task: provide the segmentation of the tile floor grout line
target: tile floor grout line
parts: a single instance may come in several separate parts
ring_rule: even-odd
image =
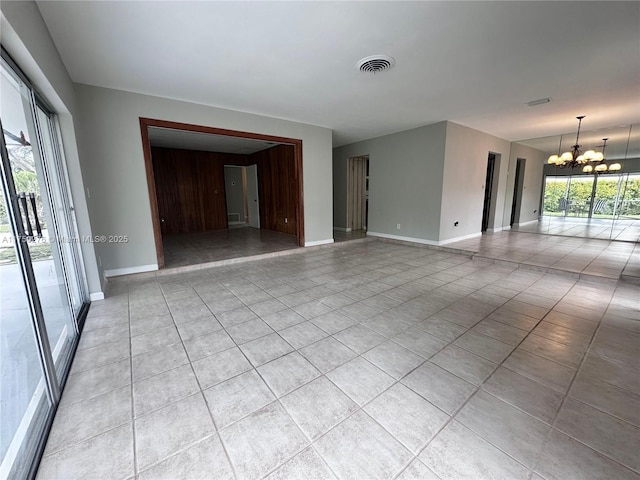
[[[171,317],[172,321],[180,339],[180,343],[186,354],[188,363],[191,368],[191,371],[198,387],[199,391],[191,395],[182,398],[164,405],[163,405],[153,411],[158,411],[170,405],[172,405],[187,398],[194,397],[199,394],[203,401],[209,415],[211,422],[213,426],[214,432],[211,436],[215,435],[217,436],[226,458],[229,463],[229,465],[234,476],[234,478],[238,478],[233,464],[230,459],[229,454],[225,445],[221,438],[220,433],[217,427],[214,419],[206,399],[201,385],[190,358],[183,340],[182,335],[181,335],[172,313],[170,312]],[[144,470],[148,470],[155,465],[157,465],[166,460],[174,457],[181,452],[185,451],[203,441],[204,439],[210,437],[209,436],[200,439],[196,442],[174,452],[167,456],[162,458],[155,463],[151,465],[147,465],[147,468]],[[164,290],[161,286],[160,289],[163,298],[168,308],[167,298]],[[175,368],[183,367],[185,365],[181,365]],[[162,372],[158,375],[160,375],[167,372]],[[190,283],[189,281],[189,285],[193,288]],[[147,412],[148,414],[152,412]]]
[[[134,478],[138,478],[139,471],[138,462],[137,441],[136,418],[135,414],[134,395],[133,363],[133,338],[131,335],[131,318],[132,314],[131,310],[130,295],[127,288],[127,308],[129,324],[129,363],[130,385],[130,408],[132,428],[132,440],[133,456]]]
[[[608,454],[599,450],[576,438],[571,435],[560,430],[555,427],[561,411],[570,395],[571,390],[584,365],[596,338],[602,326],[602,321],[605,313],[603,313],[596,329],[593,333],[589,344],[583,355],[581,362],[572,379],[553,420],[550,431],[549,431],[544,443],[554,429],[592,450],[627,469],[637,474],[637,471],[612,457]],[[598,410],[609,416],[616,418],[615,415],[603,411],[595,407],[591,407]],[[631,423],[621,420],[625,423],[632,425]],[[585,403],[580,400],[576,398],[578,402]]]
[[[235,467],[230,457],[227,447],[223,441],[208,403],[204,394],[204,390],[193,366],[193,363],[189,355],[182,336],[174,319],[173,314],[170,313],[172,319],[182,346],[187,356],[187,360],[199,390],[196,394],[199,393],[210,417],[215,433],[222,448],[233,475],[237,480],[238,476]],[[164,291],[161,287],[162,294],[166,301],[166,296]],[[164,459],[173,457],[176,453],[175,452]],[[204,301],[196,291],[196,295],[204,302]],[[217,317],[211,312],[215,319],[218,321]],[[188,282],[191,288],[193,289],[191,282]],[[220,325],[224,328],[224,327],[220,322]],[[225,329],[225,333],[228,334]]]
[[[511,353],[504,358],[486,379],[476,386],[475,390],[456,411],[452,414],[450,418],[441,428],[429,441],[423,448],[417,456],[421,455],[429,446],[434,439],[451,423],[453,422],[458,414],[478,393],[486,382],[495,375],[495,373],[500,367],[507,368],[503,365],[513,353],[526,339],[533,331],[544,319],[553,308],[551,308],[533,327],[527,335],[512,349]],[[532,461],[532,467],[528,467],[498,446],[478,433],[474,432],[484,440],[508,456],[528,470],[529,472],[528,478],[530,479],[534,472],[534,468],[537,464],[537,460]],[[546,439],[541,445],[541,449],[546,443]],[[575,287],[576,281],[571,288]],[[559,299],[555,305],[557,305],[560,301]],[[526,414],[534,418],[531,414]],[[466,425],[462,424],[467,429]],[[550,426],[550,431],[553,429]],[[472,326],[468,329],[471,330]]]
[[[576,380],[582,369],[596,337],[602,325],[602,319],[606,310],[601,314],[596,328],[591,335],[590,341],[582,356],[580,363],[576,369],[563,396],[559,406],[552,420],[551,425],[543,441],[543,447],[548,444],[550,437],[555,429],[556,430],[555,426],[562,410],[566,402],[570,395],[571,390]],[[532,470],[534,473],[541,459],[542,448],[537,454],[533,464]],[[591,448],[597,452],[598,450]]]
[[[525,339],[529,337],[529,335],[534,335],[532,332],[547,316],[558,304],[564,298],[575,288],[578,283],[580,279],[571,279],[572,286],[567,291],[559,300],[557,300],[555,304],[549,309],[546,307],[541,307],[547,309],[547,312],[542,318],[538,320],[534,326],[528,332],[519,344],[513,347],[511,353],[505,357],[501,363],[494,369],[493,374],[488,377],[480,384],[476,387],[472,394],[467,400],[465,404],[477,395],[478,391],[480,391],[483,384],[487,382],[495,373],[498,367],[504,363],[509,357],[521,344]],[[546,274],[540,274],[542,275],[537,275],[537,279],[530,283],[526,284],[518,284],[518,293],[503,303],[495,306],[494,310],[488,313],[481,319],[477,322],[472,325],[468,327],[465,324],[464,328],[466,328],[465,332],[460,335],[462,335],[467,332],[471,330],[474,326],[481,322],[485,320],[494,312],[502,307],[506,303],[507,303],[516,296],[521,294],[528,289],[532,287],[537,283],[543,280]],[[488,286],[496,284],[500,281],[496,279],[493,283],[482,286],[474,286],[468,288],[473,288],[473,291],[464,295],[457,295],[457,299],[455,295],[449,298],[456,298],[455,300],[451,301],[448,305],[441,308],[438,312],[443,310],[463,299],[468,298],[474,301],[485,303],[488,305],[493,305],[491,302],[487,303],[481,299],[469,298],[474,294]],[[390,311],[403,305],[414,299],[426,294],[443,286],[446,285],[457,282],[460,280],[465,278],[474,273],[475,272],[468,272],[457,277],[457,278],[437,287],[431,289],[419,295],[407,300],[402,301],[400,304],[393,307],[390,307],[383,309],[382,313]],[[390,285],[390,290],[385,290],[385,292],[377,293],[372,294],[374,295],[380,295],[385,296],[384,293],[397,288],[401,288],[406,285],[410,284],[418,280],[418,279],[412,277],[408,275],[404,278],[405,282],[399,284],[395,283],[395,279]],[[371,416],[365,411],[364,411],[364,407],[370,403],[374,401],[382,395],[388,390],[399,383],[401,383],[401,380],[411,373],[411,371],[399,379],[394,378],[394,382],[391,386],[379,393],[372,399],[366,404],[365,404],[356,411],[363,410],[367,416],[371,418]],[[568,396],[574,382],[578,374],[578,369],[576,369],[576,373],[572,379],[572,382],[569,386],[564,395],[562,404],[556,413],[555,418],[557,418],[564,404],[564,402]],[[391,275],[398,275],[398,277],[401,277],[404,272],[408,273],[414,270],[419,270],[420,268],[424,268],[424,266],[416,265],[410,265],[409,263],[410,267],[404,269],[399,272],[395,273]],[[603,318],[605,314],[603,313],[600,318],[597,329],[593,334],[589,348],[590,349],[596,335],[600,330],[600,328],[603,324]],[[401,330],[405,331],[409,328],[415,327],[420,323],[426,320],[437,313],[437,311],[419,322],[409,323],[409,327],[406,329]],[[413,461],[418,457],[415,454],[413,460],[408,461],[407,465],[401,468],[401,470],[396,474],[401,474],[403,470],[409,467]],[[386,336],[389,334],[382,335],[383,339],[384,337],[383,343],[388,341],[398,344],[390,336]],[[453,345],[459,336],[454,338],[447,342],[443,348]],[[381,427],[384,431],[391,435],[394,439],[399,440],[381,425],[374,419],[372,419],[375,423]],[[344,329],[329,335],[325,338],[331,337],[342,344],[342,342],[333,336],[341,331],[346,330]],[[585,352],[578,368],[582,368],[584,364],[587,353]],[[362,325],[368,328],[364,322],[356,320],[352,326]],[[355,279],[360,277],[364,272],[359,272],[353,276],[347,278],[351,278]],[[414,370],[425,364],[430,359],[424,359],[418,366],[414,368]],[[247,307],[250,308],[249,303],[247,303],[243,300],[236,296],[236,298],[240,299],[240,302]],[[355,357],[356,358],[375,348],[375,346],[369,349],[362,352]],[[479,332],[478,335],[485,336],[494,340],[500,342],[500,341],[488,335],[485,335]],[[237,342],[231,338],[238,349],[244,354],[244,353]],[[431,443],[437,436],[441,430],[440,430],[430,439],[428,443]],[[285,462],[280,464],[280,465],[274,468],[278,469],[287,462],[291,460],[290,458]],[[404,255],[397,259],[398,262],[404,262]],[[306,317],[304,321],[313,323],[312,321],[314,317],[310,319]],[[543,356],[540,357],[555,363],[559,363],[554,360],[548,359]],[[439,271],[444,271],[448,268],[455,268],[455,266],[450,267],[444,267]],[[487,267],[482,265],[482,267],[478,267],[475,271],[481,270]],[[430,273],[419,278],[426,278],[434,273]],[[252,282],[256,287],[263,291],[262,287],[258,286],[256,283]],[[280,335],[280,331],[275,331],[281,339],[285,339]],[[452,419],[458,414],[459,410],[455,412],[451,418]],[[315,287],[310,287],[300,291],[303,292]],[[263,321],[261,316],[256,313],[257,318]],[[248,363],[252,365],[252,369],[257,371],[256,366],[255,368],[251,362]],[[293,352],[298,352],[299,354],[299,349],[294,348]],[[226,329],[222,324],[221,327],[227,334]],[[540,337],[546,340],[553,341],[552,339],[548,339],[545,337]],[[303,385],[297,388],[302,388],[310,382],[308,382]],[[314,444],[313,440],[310,444],[312,448],[316,448],[312,445]],[[243,275],[243,278],[249,278],[249,275]],[[294,310],[295,307],[291,308],[292,307],[286,307],[290,310]],[[508,324],[503,324],[514,328],[518,328]],[[318,454],[318,455],[324,463],[324,458]],[[229,464],[233,469],[233,464],[231,463],[229,458]],[[364,357],[362,358],[369,363],[372,363]],[[316,269],[315,263],[311,273]],[[307,278],[312,278],[312,275],[307,275]],[[299,426],[295,420],[293,420],[293,423]],[[520,314],[519,312],[513,311],[514,314]],[[204,392],[203,391],[200,385],[200,393]],[[610,297],[609,302],[610,304],[613,297]],[[355,299],[355,303],[362,301]],[[331,312],[338,310],[340,308],[331,310]],[[321,376],[326,376],[325,374],[321,372]],[[131,381],[131,389],[133,386],[133,381]],[[533,415],[523,412],[531,417]],[[319,282],[319,286],[325,284]],[[431,333],[425,332],[427,334],[433,336]],[[182,335],[178,332],[181,339],[182,339]],[[339,387],[337,388],[343,393],[344,393]],[[274,397],[280,401],[280,399],[276,396]],[[479,436],[486,441],[482,435]],[[186,348],[183,343],[183,347],[186,351]],[[502,451],[499,447],[495,447],[499,450]],[[589,448],[596,451],[598,450],[593,449],[590,446]],[[507,455],[511,458],[513,458],[508,453]],[[175,452],[170,455],[172,456],[175,455]],[[534,469],[529,469],[530,473]],[[552,273],[548,272],[547,274],[551,275]],[[363,285],[361,282],[357,285]],[[375,368],[381,368],[374,365]],[[434,336],[435,339],[440,337]],[[315,297],[312,301],[316,301]],[[432,358],[434,354],[428,358]],[[130,355],[130,363],[132,358]],[[606,454],[605,457],[610,458]],[[342,283],[342,280],[337,281]],[[205,302],[205,304],[208,309],[208,306]],[[217,318],[214,313],[214,318]],[[131,329],[131,324],[128,328]],[[247,359],[246,354],[244,359]],[[192,364],[192,363],[189,359],[189,363]],[[133,419],[134,424],[136,419]],[[330,430],[328,430],[332,431],[335,426]],[[163,294],[164,296],[164,290],[162,290]],[[199,295],[201,293],[195,292]],[[407,350],[412,351],[411,348]],[[130,373],[132,376],[132,369]],[[197,376],[196,377],[196,381],[198,381]],[[134,448],[134,455],[135,453],[135,446]],[[344,345],[349,348],[345,343]],[[276,358],[271,361],[277,360]],[[384,371],[386,374],[386,370],[381,370]],[[461,407],[460,408],[464,408],[464,405]],[[490,441],[489,444],[493,445]],[[531,476],[533,473],[528,474]],[[465,265],[463,263],[459,265]],[[357,286],[353,288],[359,288]],[[165,297],[165,303],[166,301],[166,295]],[[565,328],[563,325],[559,325]],[[351,326],[350,326],[346,328],[351,328]],[[377,331],[376,334],[380,334]],[[316,343],[322,340],[318,340]],[[290,392],[287,392],[287,396]],[[210,410],[209,412],[210,416],[211,414]],[[214,428],[215,426],[215,420],[214,422]],[[294,454],[294,458],[295,456],[298,454]],[[407,348],[402,346],[401,346],[403,348]],[[270,387],[267,385],[268,389]],[[506,403],[510,405],[507,401]],[[304,278],[304,274],[303,276],[302,278]],[[400,278],[396,279],[400,280]],[[276,297],[272,297],[275,299]],[[539,355],[533,354],[537,356]],[[400,442],[403,446],[402,442]],[[131,336],[130,341],[131,343]],[[458,347],[461,348],[465,347]],[[483,358],[482,356],[479,357]],[[134,440],[135,442],[135,435]],[[175,325],[175,319],[174,322]],[[177,323],[176,326],[177,329]],[[195,376],[195,370],[194,373]],[[206,398],[205,401],[206,404]],[[513,310],[508,310],[511,311]],[[232,348],[234,347],[229,347]],[[478,354],[473,354],[476,355]],[[280,358],[282,357],[277,357]],[[340,367],[335,367],[338,368]],[[321,377],[316,377],[319,378]],[[529,377],[524,377],[527,378]],[[423,398],[425,397],[420,397]],[[242,417],[245,418],[247,417]],[[213,417],[212,420],[213,422]],[[545,441],[546,443],[546,438]],[[621,462],[616,462],[619,463]],[[207,405],[208,408],[208,404]]]
[[[272,388],[269,384],[263,377],[260,373],[257,368],[250,360],[237,342],[230,336],[230,337],[236,346],[230,348],[237,348],[242,354],[251,367],[251,370],[247,371],[255,371],[261,380],[273,395],[274,399],[265,405],[258,409],[249,413],[242,417],[225,426],[223,429],[226,429],[233,425],[234,425],[258,411],[262,410],[267,406],[277,402],[286,414],[287,416],[294,424],[306,439],[308,438],[302,430],[299,425],[295,420],[289,413],[285,406],[282,404],[281,399]],[[284,461],[279,463],[271,470],[261,477],[262,479],[280,468],[299,454],[308,448],[313,447],[314,441],[309,439],[309,443],[293,453],[291,457],[287,457]],[[288,343],[278,332],[274,330],[275,335],[276,334],[292,348],[294,349],[293,351],[273,359],[259,366],[265,365],[272,362],[277,360],[291,353],[297,353],[308,361],[304,355],[300,354],[297,349]],[[216,431],[225,450],[225,453],[237,479],[237,475],[235,471],[235,466],[231,460],[229,455],[225,444],[221,436],[220,431],[216,426]],[[316,377],[308,382],[304,383],[304,384],[297,387],[292,391],[282,395],[282,397],[289,394],[298,389],[301,388],[315,380],[324,376],[326,378],[325,374],[317,369],[317,367],[313,366],[320,374],[320,376]],[[218,385],[227,381],[232,378],[236,378],[246,372],[244,372],[218,383]],[[205,398],[206,404],[213,421],[213,417]],[[322,456],[318,455],[321,460],[326,464],[326,462]],[[229,335],[224,326],[221,324],[227,335]],[[330,471],[335,475],[332,469],[327,465]],[[262,317],[256,314],[263,322]],[[261,287],[256,286],[257,289]],[[203,392],[202,388],[200,392]],[[249,308],[248,305],[244,304]],[[292,307],[287,307],[290,309]],[[327,378],[328,382],[330,380]],[[336,475],[337,479],[339,477]],[[215,420],[214,425],[215,427]],[[195,370],[194,373],[195,376]]]

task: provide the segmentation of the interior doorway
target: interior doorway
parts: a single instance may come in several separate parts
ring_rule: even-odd
[[[220,256],[221,251],[249,241],[250,246],[245,254],[234,248],[228,258],[233,258],[304,246],[304,213],[302,183],[302,140],[144,118],[140,118],[141,131],[158,268],[166,268],[164,235],[171,235],[172,245],[183,246],[203,253],[202,259],[193,254],[183,255],[183,260],[195,264],[228,259]],[[235,184],[241,192],[241,206],[228,210],[225,182],[225,165],[239,167],[240,177]],[[251,225],[240,240],[238,229],[229,229],[230,223]],[[219,251],[212,251],[214,241],[222,242]],[[245,238],[249,230],[256,231],[249,239]]]
[[[485,183],[484,202],[481,232],[487,232],[489,225],[490,214],[491,208],[491,203],[493,192],[493,185],[496,156],[494,153],[489,153],[488,157],[486,174]]]
[[[369,155],[364,156],[354,157],[348,159],[347,188],[347,232],[356,231],[366,231],[368,223],[368,202],[369,180]]]
[[[246,192],[245,196],[247,208],[247,222],[250,227],[260,229],[260,212],[258,181],[258,172],[257,165],[250,165],[244,168],[245,174],[245,178]]]
[[[260,214],[258,184],[258,170],[257,165],[242,166],[234,165],[224,165],[225,190],[227,217],[228,227],[248,227],[260,229]]]
[[[524,176],[526,159],[519,158],[517,159],[514,183],[514,189],[511,212],[510,222],[510,226],[512,226],[519,221],[524,183]]]

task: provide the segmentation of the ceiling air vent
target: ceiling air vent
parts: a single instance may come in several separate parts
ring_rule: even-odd
[[[385,55],[373,55],[364,58],[357,62],[357,67],[361,72],[370,73],[377,73],[385,71],[391,69],[395,63],[395,59],[389,56]]]

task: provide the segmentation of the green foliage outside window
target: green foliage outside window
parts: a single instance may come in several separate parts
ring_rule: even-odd
[[[544,215],[557,216],[565,215],[565,207],[568,216],[587,216],[593,184],[593,177],[572,177],[568,193],[567,186],[568,177],[554,177],[548,176],[546,180],[544,196]],[[622,218],[640,218],[640,175],[630,175],[628,179],[625,175],[620,186],[620,200],[615,213]],[[596,205],[599,207],[594,209],[593,217],[611,217],[614,212],[615,201],[618,191],[619,177],[600,176],[598,179],[595,200],[604,200]],[[563,201],[565,197],[567,201],[566,205]]]

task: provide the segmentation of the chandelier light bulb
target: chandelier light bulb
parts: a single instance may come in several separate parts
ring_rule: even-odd
[[[602,172],[606,171],[608,167],[607,166],[606,164],[600,164],[596,166],[595,169],[596,172]]]
[[[585,173],[591,173],[593,171],[593,167],[590,165],[585,165],[582,171]]]
[[[614,163],[610,165],[609,168],[610,171],[617,171],[621,170],[621,164],[619,163]]]

